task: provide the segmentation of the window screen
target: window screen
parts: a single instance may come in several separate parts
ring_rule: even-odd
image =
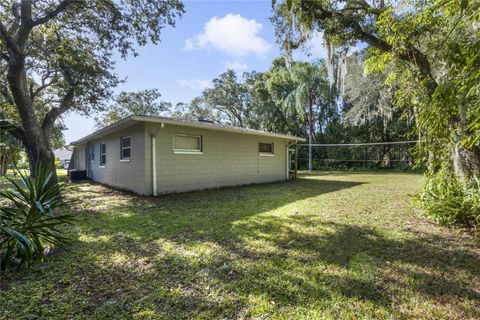
[[[274,152],[274,144],[272,143],[259,143],[259,153],[268,154],[273,154]]]
[[[100,144],[100,166],[105,166],[106,164],[106,144]]]
[[[182,135],[174,135],[174,150],[176,151],[193,152],[201,152],[202,150],[202,137],[200,136]]]
[[[122,137],[121,140],[121,153],[120,157],[122,160],[126,160],[130,159],[131,153],[131,141],[130,137]]]

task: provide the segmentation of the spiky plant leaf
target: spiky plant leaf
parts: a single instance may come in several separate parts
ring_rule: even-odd
[[[52,173],[37,166],[35,179],[19,171],[20,182],[9,177],[5,177],[13,186],[9,189],[0,191],[0,198],[6,199],[8,204],[0,208],[0,252],[2,267],[9,267],[15,261],[29,265],[37,258],[42,257],[45,245],[51,245],[65,248],[70,239],[62,232],[62,226],[73,221],[73,214],[56,214],[55,209],[66,204],[61,197],[61,187],[57,184],[51,184]]]

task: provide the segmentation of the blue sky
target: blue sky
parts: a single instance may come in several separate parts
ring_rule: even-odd
[[[275,40],[274,29],[269,20],[271,14],[271,0],[261,1],[231,1],[185,1],[185,13],[174,28],[167,28],[162,31],[161,43],[138,48],[139,56],[117,61],[116,72],[122,78],[126,78],[126,82],[115,89],[117,93],[121,91],[138,91],[146,89],[157,88],[161,92],[163,99],[172,103],[187,102],[200,94],[210,81],[228,68],[233,68],[240,73],[253,70],[263,71],[268,69],[272,60],[281,54]],[[64,131],[67,144],[94,131],[93,116],[87,118],[73,113],[63,118],[68,130]],[[324,51],[321,45],[321,38],[316,37],[311,46],[311,56],[307,58],[302,54],[302,58],[312,60],[324,56]]]

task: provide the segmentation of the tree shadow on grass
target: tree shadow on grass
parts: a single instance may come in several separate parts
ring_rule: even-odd
[[[449,302],[457,314],[473,317],[478,316],[478,309],[465,307],[455,303],[466,299],[479,302],[480,294],[467,283],[459,281],[454,273],[466,273],[472,279],[477,276],[479,259],[461,250],[448,250],[427,244],[421,239],[412,239],[400,241],[390,239],[370,228],[334,223],[315,223],[321,235],[295,231],[299,224],[308,223],[308,218],[286,227],[284,222],[269,218],[260,222],[246,223],[233,229],[227,234],[229,238],[222,241],[205,233],[189,234],[188,239],[183,237],[161,238],[175,248],[165,253],[163,245],[147,244],[124,235],[122,239],[112,239],[117,246],[105,242],[106,254],[122,253],[129,255],[129,261],[148,259],[149,271],[134,276],[124,277],[129,273],[138,273],[141,268],[123,265],[104,266],[105,272],[110,278],[120,271],[122,283],[142,278],[143,283],[157,283],[149,289],[141,286],[130,294],[136,296],[143,295],[161,311],[192,318],[201,313],[210,317],[240,317],[245,310],[251,297],[258,297],[275,304],[274,310],[285,308],[305,308],[318,306],[323,309],[340,297],[359,301],[396,317],[405,316],[395,306],[403,302],[399,298],[407,290],[441,303]],[[197,245],[206,243],[215,247],[215,253],[204,257],[193,254]],[[174,295],[163,294],[162,299],[156,296],[167,288],[183,288]],[[244,239],[253,239],[264,242],[265,247],[253,247]],[[104,280],[91,277],[91,288]],[[100,300],[92,305],[104,305],[106,300]],[[228,301],[223,300],[224,296],[231,297]]]
[[[480,301],[479,292],[461,279],[478,279],[479,257],[459,248],[453,249],[438,245],[438,238],[413,234],[406,238],[394,238],[371,227],[327,221],[314,211],[308,210],[303,206],[321,205],[322,195],[360,186],[358,182],[301,179],[293,182],[220,189],[153,198],[140,197],[96,186],[84,190],[82,186],[77,186],[82,201],[78,241],[70,254],[65,253],[50,262],[51,267],[32,278],[18,281],[42,281],[38,286],[56,286],[55,296],[63,293],[61,299],[79,299],[77,312],[86,317],[130,317],[139,312],[150,312],[157,317],[186,318],[246,318],[258,316],[251,308],[251,302],[266,314],[284,316],[285,310],[293,310],[293,316],[302,310],[315,309],[338,316],[350,309],[366,317],[378,317],[378,312],[389,318],[410,316],[397,306],[403,302],[406,290],[427,300],[446,302],[462,316],[475,318],[479,312],[465,307],[462,300]],[[66,285],[58,287],[58,280],[66,276]]]
[[[179,255],[167,258],[175,261],[175,268],[179,279],[188,278],[194,270],[207,270],[208,275],[215,278],[218,285],[235,296],[246,297],[251,294],[267,296],[278,305],[303,306],[340,295],[360,300],[388,310],[393,302],[392,297],[405,289],[433,298],[465,299],[478,300],[480,294],[465,283],[458,282],[453,274],[460,271],[474,276],[478,270],[479,258],[460,250],[448,250],[434,244],[436,240],[418,236],[410,239],[394,240],[371,228],[353,225],[321,221],[317,215],[292,212],[285,217],[278,218],[275,214],[263,215],[283,206],[312,197],[361,185],[356,182],[335,181],[311,179],[302,179],[295,182],[205,191],[161,197],[157,199],[136,197],[132,203],[124,205],[123,209],[130,215],[110,215],[97,229],[98,234],[108,235],[120,231],[130,237],[148,241],[160,238],[183,246],[210,243],[220,246],[225,254],[197,263],[194,268],[191,257]],[[301,274],[306,270],[317,270],[318,265],[323,268],[330,265],[334,267],[335,272],[314,271],[308,276]],[[251,245],[251,241],[261,241],[262,245],[256,247]],[[157,249],[142,256],[159,255]]]

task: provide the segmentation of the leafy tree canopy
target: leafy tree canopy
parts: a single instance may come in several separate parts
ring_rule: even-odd
[[[331,43],[338,47],[349,47],[360,41],[369,45],[369,58],[366,65],[369,72],[383,72],[387,74],[386,82],[391,86],[396,85],[395,104],[413,109],[420,138],[427,143],[422,144],[422,148],[433,170],[453,157],[451,165],[459,176],[471,177],[480,171],[480,152],[478,142],[479,68],[480,62],[479,11],[480,5],[477,1],[443,1],[439,0],[391,2],[379,1],[369,2],[361,0],[346,1],[333,0],[329,1],[286,1],[276,5],[276,13],[273,21],[276,25],[278,39],[286,51],[300,47],[315,32],[322,32],[327,43]]]
[[[50,141],[56,121],[66,112],[78,112],[86,114],[103,109],[112,89],[121,81],[112,71],[114,63],[112,57],[117,51],[122,58],[130,54],[136,55],[135,46],[159,42],[162,29],[167,26],[174,26],[176,18],[183,13],[183,4],[176,0],[140,0],[136,1],[124,0],[115,1],[107,0],[91,1],[49,0],[39,1],[23,0],[19,1],[8,0],[0,2],[0,92],[8,103],[15,106],[15,116],[8,120],[9,132],[23,142],[33,166],[39,161],[46,167],[53,167],[53,156],[50,146]]]
[[[395,105],[413,113],[419,140],[417,158],[428,166],[427,181],[420,200],[427,213],[443,221],[455,221],[459,215],[457,208],[461,208],[462,215],[468,216],[470,222],[480,217],[476,203],[480,202],[478,178],[480,171],[480,3],[476,0],[451,1],[435,0],[379,1],[349,0],[330,0],[312,1],[288,0],[275,5],[275,15],[272,20],[276,26],[278,39],[287,54],[301,46],[316,32],[322,32],[327,45],[343,48],[351,47],[360,41],[368,45],[368,58],[365,68],[370,72],[378,72],[386,75],[385,83],[395,89],[393,100]]]
[[[101,128],[109,125],[131,115],[148,116],[160,116],[162,112],[170,110],[171,103],[160,100],[161,96],[157,89],[147,89],[139,92],[122,92],[116,97],[114,102],[108,108],[105,113],[95,117],[96,128]]]

